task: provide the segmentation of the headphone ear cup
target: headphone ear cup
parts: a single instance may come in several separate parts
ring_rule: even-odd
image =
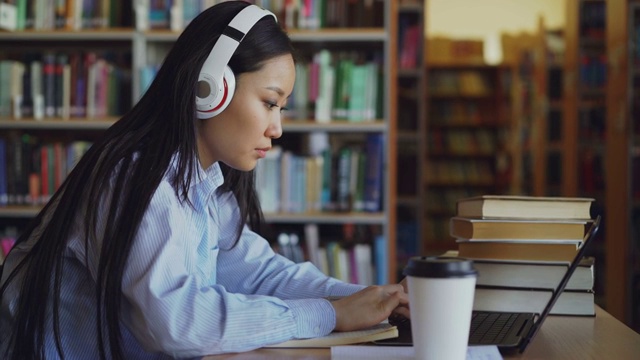
[[[206,119],[211,118],[221,113],[230,103],[235,91],[236,82],[234,73],[229,66],[225,66],[223,78],[220,83],[216,82],[211,76],[205,73],[201,73],[196,100],[197,116],[200,119]],[[217,83],[221,85],[218,89]]]
[[[233,97],[235,92],[236,82],[235,76],[233,72],[229,66],[225,66],[223,81],[223,85],[224,91],[216,100],[217,104],[214,108],[214,111],[212,112],[212,116],[215,116],[219,114],[224,110],[225,110],[230,103]]]

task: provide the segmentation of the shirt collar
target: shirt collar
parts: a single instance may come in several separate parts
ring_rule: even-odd
[[[214,163],[206,169],[203,169],[197,158],[196,161],[196,168],[191,179],[190,187],[203,183],[207,184],[213,187],[213,189],[216,189],[224,183],[224,177],[222,171],[218,162]],[[177,172],[178,157],[177,154],[174,154],[171,163],[171,168],[173,169],[174,173]]]

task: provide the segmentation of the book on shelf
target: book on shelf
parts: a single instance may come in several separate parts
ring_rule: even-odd
[[[374,278],[375,268],[374,261],[384,261],[384,259],[372,258],[372,248],[370,244],[366,243],[358,243],[350,245],[333,241],[329,241],[326,245],[315,250],[323,259],[318,259],[319,264],[318,268],[324,273],[330,276],[346,282],[364,285],[380,284],[379,280]]]
[[[126,63],[126,57],[110,50],[99,53],[90,51],[84,53],[67,50],[57,53],[48,51],[41,54],[33,53],[25,54],[21,60],[0,60],[0,117],[17,119],[34,117],[37,121],[46,118],[94,117],[116,116],[125,112],[130,106],[129,86],[131,79]]]
[[[364,176],[363,202],[365,211],[370,212],[375,212],[380,211],[383,207],[383,190],[384,176],[383,172],[384,166],[384,157],[385,139],[383,134],[368,134],[366,141],[366,160]]]
[[[11,2],[15,5],[2,3],[1,8],[13,7],[13,10],[5,12],[2,17],[10,21],[6,29],[11,30],[69,30],[100,29],[108,27],[122,27],[131,26],[131,6],[129,2],[124,2],[112,0],[104,0],[46,1],[42,0],[38,1],[19,0]],[[0,28],[4,22],[0,19]]]
[[[15,4],[13,4],[6,2],[0,2],[0,29],[4,29],[6,30],[13,31],[17,29],[17,16],[18,10]]]
[[[450,235],[456,238],[462,238],[471,240],[478,239],[501,239],[560,240],[582,240],[585,232],[585,227],[588,221],[584,220],[554,220],[518,219],[488,219],[461,217],[457,216],[450,219]]]
[[[552,295],[553,289],[525,289],[476,286],[474,298],[473,310],[484,311],[527,312],[541,313],[545,307]],[[595,316],[595,305],[594,292],[590,290],[583,290],[579,291],[569,290],[564,290],[551,310],[550,315]]]
[[[0,206],[8,205],[8,198],[9,194],[8,189],[8,179],[7,156],[7,144],[5,139],[0,138]]]
[[[256,168],[256,189],[264,212],[278,212],[299,213],[324,211],[382,212],[382,202],[384,179],[382,171],[384,154],[384,137],[380,134],[367,134],[364,143],[350,143],[332,150],[328,145],[314,155],[301,154],[275,147]]]
[[[326,348],[334,346],[357,344],[398,337],[398,331],[397,327],[386,323],[381,323],[372,327],[362,330],[341,332],[335,331],[323,337],[304,339],[297,339],[286,341],[282,343],[266,346],[270,348]]]
[[[481,196],[473,197],[458,200],[456,204],[457,211],[457,215],[465,217],[492,218],[546,219],[575,219],[586,220],[591,219],[590,212],[591,205],[594,200],[593,198],[563,197],[545,197],[525,196],[503,195],[485,195]]]
[[[0,136],[0,154],[2,158],[0,162],[0,205],[43,205],[57,189],[82,155],[87,151],[91,144],[85,141],[76,141],[69,143],[56,142],[52,143],[43,143],[38,137],[25,133],[19,136],[15,134],[10,134],[6,137]]]
[[[372,60],[368,60],[364,63],[358,58],[356,53],[343,51],[334,51],[325,49],[314,53],[313,57],[307,62],[301,62],[296,65],[296,81],[291,99],[293,106],[293,111],[289,113],[290,118],[302,120],[310,118],[317,123],[329,123],[333,121],[343,121],[352,122],[373,121],[382,117],[383,112],[377,108],[379,96],[383,88],[383,82],[378,79],[381,72],[380,66],[376,60],[381,55],[375,54]]]

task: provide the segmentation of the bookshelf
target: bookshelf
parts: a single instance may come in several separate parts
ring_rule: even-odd
[[[398,216],[397,231],[398,271],[404,268],[409,258],[423,253],[422,244],[424,229],[424,195],[423,178],[424,174],[422,157],[426,150],[426,134],[425,123],[427,110],[426,102],[420,100],[426,98],[426,80],[424,31],[425,27],[424,1],[412,1],[401,1],[398,6],[398,45],[397,108],[398,130],[397,142],[398,152],[397,210]]]
[[[512,153],[508,142],[512,129],[512,101],[511,86],[513,69],[506,65],[493,66],[477,63],[459,64],[428,63],[428,95],[427,148],[424,168],[426,196],[425,251],[436,253],[455,248],[456,244],[449,235],[448,221],[455,213],[455,203],[459,198],[493,193],[508,194],[511,179]]]
[[[566,54],[564,62],[564,120],[562,128],[563,140],[564,164],[562,178],[562,193],[567,196],[593,196],[601,205],[604,201],[604,179],[598,174],[603,174],[603,153],[605,141],[605,94],[606,70],[605,13],[606,5],[605,1],[585,0],[568,0],[566,30]]]
[[[629,60],[625,77],[624,65],[620,66],[622,73],[612,74],[607,88],[609,96],[607,101],[618,102],[619,98],[613,96],[613,88],[620,90],[629,89],[628,99],[632,99],[624,111],[628,121],[624,121],[626,128],[624,132],[619,127],[609,130],[610,137],[607,141],[612,144],[619,144],[619,148],[611,148],[607,158],[626,159],[626,161],[618,162],[623,167],[615,167],[608,172],[608,176],[614,176],[627,179],[628,183],[623,187],[607,190],[611,197],[618,196],[630,202],[621,206],[619,202],[617,208],[623,213],[610,215],[612,219],[619,219],[620,225],[612,226],[611,238],[629,239],[628,245],[622,241],[621,248],[626,245],[629,252],[628,263],[622,263],[619,271],[628,272],[630,277],[627,281],[630,285],[629,294],[623,294],[626,299],[624,306],[630,320],[629,325],[636,331],[640,332],[640,309],[632,305],[640,303],[640,229],[638,225],[640,221],[640,110],[638,102],[640,95],[640,86],[637,81],[640,77],[640,37],[638,33],[640,29],[640,2],[633,1],[629,3],[628,16],[628,25],[624,28],[611,26],[608,30],[611,35],[627,29],[628,33],[623,38],[629,39],[630,47],[625,54]],[[625,9],[617,4],[609,9],[610,14],[621,14]],[[622,44],[610,44],[614,49]],[[619,84],[625,85],[618,89]],[[613,118],[619,119],[620,114]],[[622,75],[622,79],[617,78]]]
[[[562,124],[559,128],[562,171],[560,175],[561,193],[564,196],[592,197],[596,200],[592,207],[592,217],[602,216],[604,225],[602,233],[587,254],[595,257],[595,284],[596,302],[607,309],[608,293],[613,289],[607,279],[610,265],[609,259],[610,245],[610,223],[607,203],[609,199],[605,177],[610,165],[605,166],[608,143],[606,127],[607,117],[606,85],[608,76],[607,61],[607,2],[599,0],[568,0],[567,5],[567,15],[564,36],[566,44],[563,71],[563,91]]]
[[[606,203],[607,214],[606,231],[606,273],[605,304],[608,311],[636,331],[640,331],[640,309],[636,306],[640,301],[640,244],[640,186],[640,114],[638,105],[640,70],[640,40],[638,33],[640,26],[640,1],[611,1],[607,3],[606,39],[609,64],[606,88],[607,119],[606,132],[606,160],[607,168],[605,181],[607,198]]]
[[[288,27],[288,32],[303,61],[313,61],[313,55],[326,49],[333,55],[348,51],[365,54],[357,59],[377,60],[381,92],[375,115],[362,121],[351,121],[335,117],[321,123],[312,116],[297,116],[294,111],[283,123],[284,137],[273,144],[303,155],[313,134],[321,133],[329,137],[331,146],[348,141],[362,141],[373,134],[382,139],[380,191],[380,208],[375,211],[355,211],[349,210],[286,212],[265,212],[266,223],[274,228],[298,227],[307,224],[315,224],[320,227],[337,228],[355,226],[368,227],[373,235],[384,240],[380,267],[386,270],[385,279],[390,282],[396,281],[396,111],[397,61],[396,57],[397,19],[397,3],[377,0],[349,2],[347,13],[355,17],[338,25],[334,23],[314,29]],[[93,48],[114,48],[129,54],[126,69],[128,82],[119,89],[127,98],[128,107],[140,97],[148,80],[142,70],[157,64],[178,36],[177,32],[156,28],[147,29],[125,28],[91,29],[72,31],[68,30],[0,32],[1,59],[20,59],[21,54],[32,51],[40,53],[45,49],[56,51],[78,51]],[[17,120],[10,114],[0,117],[1,133],[32,134],[39,134],[43,141],[62,139],[69,142],[79,139],[90,141],[116,121],[120,113],[110,113],[105,116],[76,116],[66,119],[54,116],[38,120],[28,117]],[[36,215],[41,205],[20,204],[0,206],[0,225],[24,222]]]
[[[512,100],[512,116],[513,120],[512,131],[517,136],[512,136],[508,144],[513,155],[512,166],[513,170],[510,187],[510,193],[531,195],[539,185],[540,176],[538,169],[542,162],[540,156],[544,144],[541,143],[540,135],[542,131],[540,127],[541,117],[540,107],[541,103],[540,90],[543,86],[544,77],[539,73],[544,63],[541,58],[540,45],[541,37],[539,33],[533,35],[524,33],[518,35],[502,34],[504,52],[509,55],[504,60],[505,64],[512,67],[513,75],[511,90]]]
[[[519,50],[513,51],[515,58],[510,60],[514,67],[514,78],[513,85],[515,132],[521,135],[513,139],[514,169],[511,189],[513,194],[524,194],[538,196],[561,196],[561,186],[563,162],[563,139],[561,130],[563,122],[563,85],[564,33],[563,29],[547,29],[543,18],[539,17],[537,33],[531,35],[523,34],[510,39],[511,46]]]
[[[562,136],[562,125],[564,121],[563,110],[563,85],[564,71],[563,67],[565,42],[563,30],[547,30],[543,25],[540,29],[545,38],[543,43],[544,49],[543,59],[544,63],[540,65],[544,80],[544,88],[543,92],[545,96],[542,101],[544,121],[541,128],[542,136],[546,144],[546,150],[542,157],[542,163],[537,168],[544,177],[538,180],[539,185],[535,187],[537,195],[558,196],[562,193],[562,175],[563,163]]]

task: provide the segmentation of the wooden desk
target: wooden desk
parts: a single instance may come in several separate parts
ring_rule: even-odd
[[[596,317],[575,317],[549,316],[535,338],[523,354],[507,355],[504,359],[613,359],[620,360],[640,358],[640,334],[635,332],[600,308],[596,307]],[[330,359],[330,349],[260,349],[246,353],[212,356],[207,356],[205,360],[232,359],[303,359],[307,360],[324,359]]]

